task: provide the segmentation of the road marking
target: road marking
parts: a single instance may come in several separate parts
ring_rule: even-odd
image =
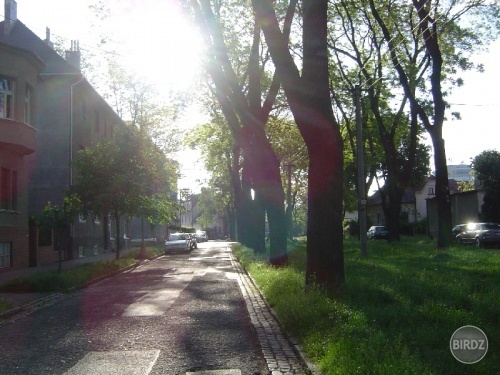
[[[65,375],[148,375],[151,371],[159,355],[160,350],[149,350],[147,351],[122,351],[100,352],[90,352],[74,366],[63,374]]]
[[[168,282],[165,283],[166,287],[157,291],[148,291],[141,297],[129,305],[124,311],[122,315],[124,317],[151,316],[161,316],[166,312],[179,296],[182,291],[187,287],[196,274],[188,272],[181,272],[168,275],[174,277],[168,278]]]

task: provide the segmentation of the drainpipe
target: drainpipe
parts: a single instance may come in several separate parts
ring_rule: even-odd
[[[73,169],[71,164],[72,164],[73,159],[72,155],[73,151],[73,97],[74,87],[79,84],[85,80],[84,76],[81,76],[81,77],[78,81],[71,85],[70,92],[70,118],[69,141],[69,161],[70,165],[69,176],[69,188],[71,188],[73,180]]]
[[[69,189],[71,188],[73,181],[73,168],[72,164],[73,158],[72,156],[73,152],[73,95],[74,87],[85,80],[84,76],[82,75],[79,80],[71,85],[70,90],[70,118],[69,141]],[[70,242],[69,246],[70,254],[70,259],[74,258],[73,257],[73,247],[74,229],[74,225],[72,222],[70,225]]]

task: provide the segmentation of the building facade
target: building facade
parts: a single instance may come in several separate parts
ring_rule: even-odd
[[[80,69],[80,53],[78,43],[73,41],[64,58],[53,49],[48,29],[44,41],[36,35],[17,18],[17,3],[13,0],[5,0],[5,20],[0,23],[0,77],[2,85],[0,115],[0,158],[2,178],[2,206],[7,208],[0,211],[0,257],[10,251],[10,259],[5,255],[0,262],[9,263],[11,268],[39,265],[57,260],[61,249],[64,259],[91,255],[104,251],[104,233],[109,233],[109,221],[105,218],[79,218],[66,233],[60,249],[54,243],[50,233],[42,233],[36,228],[28,226],[28,217],[39,215],[48,202],[61,206],[65,195],[72,183],[75,174],[72,164],[79,150],[91,148],[101,141],[113,137],[116,127],[126,125],[83,76]],[[22,246],[5,236],[24,238]]]
[[[34,99],[38,90],[38,74],[44,67],[43,62],[35,55],[29,52],[0,42],[0,271],[28,267],[30,263],[29,252],[29,222],[28,218],[29,200],[28,186],[29,176],[29,168],[28,157],[35,152],[36,146],[35,110]]]

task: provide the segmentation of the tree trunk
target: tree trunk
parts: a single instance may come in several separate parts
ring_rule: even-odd
[[[308,191],[308,210],[306,284],[317,283],[332,295],[343,291],[344,281],[343,237],[342,222],[343,192],[343,144],[339,126],[335,120],[330,100],[327,37],[327,22],[328,0],[303,0],[303,65],[301,77],[279,25],[271,2],[267,0],[253,0],[254,9],[264,33],[271,55],[297,125],[306,144],[309,156]]]
[[[444,248],[449,246],[453,243],[452,236],[452,226],[451,199],[448,178],[447,166],[444,141],[441,136],[436,134],[436,132],[430,132],[434,150],[434,160],[436,171],[436,182],[435,189],[438,217],[438,237],[437,244],[438,248]]]
[[[116,235],[115,241],[116,243],[116,260],[120,259],[121,242],[120,241],[120,217],[119,213],[115,211],[114,214],[115,221]]]
[[[342,291],[344,284],[344,273],[342,216],[342,194],[343,190],[342,171],[342,141],[339,134],[331,128],[321,131],[309,125],[307,135],[317,136],[317,142],[309,141],[310,145],[317,145],[313,150],[309,149],[308,202],[307,247],[306,284],[319,284],[332,294],[337,294]]]
[[[105,214],[104,216],[103,214],[103,242],[104,252],[106,252],[108,250],[109,246],[109,236],[110,238],[109,229],[109,214]]]
[[[382,199],[382,205],[386,221],[385,224],[388,230],[388,240],[391,242],[396,241],[400,241],[400,222],[401,202],[404,191],[398,186],[398,182],[396,181],[396,176],[389,176],[383,189],[384,199]]]
[[[247,126],[243,127],[241,139],[240,143],[244,152],[245,160],[245,164],[249,169],[249,179],[252,186],[258,199],[256,200],[266,212],[269,226],[270,250],[270,263],[276,266],[284,266],[288,263],[286,233],[286,219],[284,205],[284,192],[281,179],[280,164],[276,155],[264,132],[264,124],[258,123],[257,116],[250,116],[250,118],[245,118]],[[262,216],[262,224],[265,224],[265,216]],[[260,231],[256,234],[260,235]]]

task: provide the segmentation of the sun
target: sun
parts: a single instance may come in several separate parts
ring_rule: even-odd
[[[120,53],[124,66],[132,71],[140,77],[143,77],[157,86],[160,91],[167,90],[185,90],[194,84],[202,69],[201,62],[202,45],[200,36],[196,29],[188,21],[175,1],[158,0],[156,1],[140,1],[117,2],[117,6],[121,6],[120,13],[112,14],[110,18],[113,22],[111,25],[121,41]]]

